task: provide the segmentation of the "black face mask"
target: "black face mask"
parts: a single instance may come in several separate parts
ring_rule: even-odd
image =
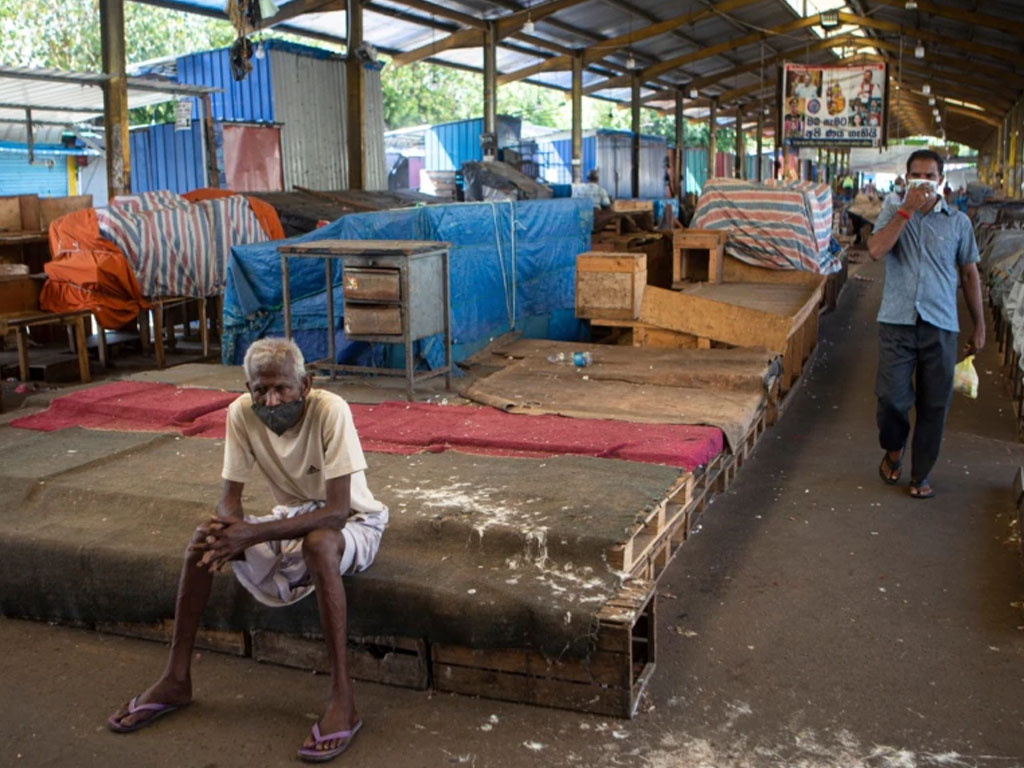
[[[260,420],[272,431],[279,436],[299,422],[302,416],[304,405],[304,400],[300,399],[295,401],[274,406],[259,405],[254,401],[252,405],[252,409]]]

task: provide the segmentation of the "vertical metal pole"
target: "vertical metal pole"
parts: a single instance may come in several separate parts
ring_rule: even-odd
[[[103,83],[104,105],[104,122],[108,191],[108,199],[130,192],[130,156],[128,122],[127,80],[125,67],[124,14],[124,0],[100,0],[101,58],[103,73],[109,77]]]
[[[496,25],[494,21],[488,21],[484,37],[484,132],[491,134],[496,138],[497,98],[497,83],[496,58],[497,36]]]
[[[763,108],[759,106],[758,111],[758,117],[756,127],[756,153],[757,157],[756,170],[756,181],[760,183],[764,181],[763,157],[762,159],[763,145],[764,117],[764,112]]]
[[[288,266],[287,254],[280,252],[283,308],[285,338],[292,339],[290,296]]]
[[[202,106],[207,153],[208,173],[208,186],[215,188],[220,188],[219,171],[215,141],[215,134],[212,113],[212,99],[209,93],[202,95]]]
[[[631,195],[634,199],[640,197],[640,165],[641,155],[640,148],[641,144],[640,133],[641,129],[640,108],[640,90],[641,80],[639,71],[632,71],[631,76],[631,119],[632,145],[631,158],[632,162],[631,185]]]
[[[582,169],[582,88],[583,50],[574,50],[572,57],[571,126],[571,147],[572,155],[571,160],[572,180],[574,184],[583,182]]]
[[[326,295],[327,321],[327,340],[328,354],[330,365],[330,379],[335,381],[336,373],[334,366],[337,362],[336,358],[335,337],[335,322],[332,269],[334,259],[330,256],[324,256]]]
[[[735,157],[736,178],[742,179],[746,179],[747,175],[746,168],[746,148],[745,136],[743,128],[743,106],[738,104],[736,112],[735,135],[735,145],[736,159]]]
[[[676,89],[675,96],[675,138],[676,148],[674,173],[677,184],[677,193],[678,209],[681,219],[685,193],[686,176],[685,153],[685,131],[684,98],[682,89]]]
[[[450,283],[449,264],[449,252],[446,248],[442,253],[442,297],[444,317],[444,329],[445,361],[446,365],[445,382],[446,390],[450,391],[452,387],[452,366],[450,312],[450,300],[449,287]]]
[[[717,133],[717,110],[718,102],[717,97],[711,97],[710,103],[709,122],[708,151],[708,178],[714,178],[716,175]]]
[[[366,114],[364,93],[365,87],[365,75],[363,65],[357,53],[363,42],[363,27],[362,6],[360,0],[346,0],[346,43],[347,47],[346,74],[347,135],[348,149],[348,189],[363,190],[366,186],[365,148],[366,142]]]

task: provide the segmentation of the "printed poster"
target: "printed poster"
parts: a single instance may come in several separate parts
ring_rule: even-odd
[[[887,89],[887,72],[885,63],[865,63],[849,66],[819,66],[784,63],[782,77],[782,127],[782,138],[791,147],[878,147],[884,144]]]

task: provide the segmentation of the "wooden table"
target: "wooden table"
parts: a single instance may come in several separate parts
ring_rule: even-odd
[[[85,322],[91,315],[90,310],[79,310],[70,312],[52,313],[40,311],[30,311],[0,315],[0,335],[5,335],[11,329],[16,330],[19,371],[19,378],[23,381],[29,380],[28,340],[28,328],[32,326],[62,324],[72,328],[74,333],[74,345],[77,353],[81,383],[89,383],[91,379],[86,343]]]

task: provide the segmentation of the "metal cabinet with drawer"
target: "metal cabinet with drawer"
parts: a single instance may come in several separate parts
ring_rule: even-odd
[[[308,364],[313,368],[328,370],[333,378],[338,371],[405,375],[408,399],[412,399],[414,382],[444,374],[447,388],[451,388],[451,351],[448,243],[428,241],[365,240],[323,240],[280,247],[286,336],[291,337],[290,296],[288,281],[288,261],[291,257],[324,259],[326,283],[333,286],[335,272],[331,265],[340,259],[345,336],[351,340],[402,344],[405,348],[405,370],[396,370],[337,364],[334,337],[334,291],[327,291],[328,357]],[[439,334],[443,335],[445,364],[436,370],[415,372],[412,342]]]

